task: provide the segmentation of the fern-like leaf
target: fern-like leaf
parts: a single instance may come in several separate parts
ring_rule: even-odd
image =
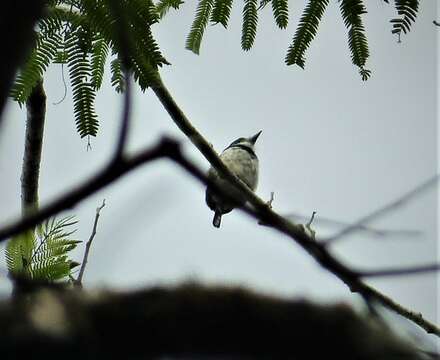
[[[190,50],[196,54],[199,54],[200,50],[200,47],[204,32],[210,18],[210,16],[213,6],[214,0],[199,0],[194,21],[193,21],[190,32],[186,40],[186,49]]]
[[[242,35],[241,42],[242,49],[246,51],[250,50],[252,48],[256,35],[258,19],[258,14],[257,10],[258,6],[258,0],[244,0],[243,15]]]
[[[94,42],[92,48],[92,59],[91,57],[92,65],[92,69],[91,84],[96,91],[101,87],[105,68],[105,64],[109,50],[109,48],[106,40],[99,36]]]
[[[74,113],[77,130],[81,137],[90,136],[96,136],[98,128],[98,120],[94,108],[95,94],[95,89],[91,81],[92,71],[92,67],[89,55],[90,45],[84,32],[79,28],[76,32],[70,35],[66,42],[66,49],[69,59],[68,63],[69,73],[73,93]]]
[[[219,23],[222,24],[226,29],[227,27],[230,16],[233,0],[216,0],[214,5],[210,19],[211,22],[215,24]]]
[[[36,45],[29,57],[20,71],[11,89],[10,96],[21,106],[25,103],[38,81],[41,79],[51,61],[56,57],[59,44],[61,43],[61,37],[56,33],[50,36],[43,34],[37,37]]]
[[[118,93],[122,93],[125,89],[125,80],[124,75],[122,71],[122,67],[121,62],[119,58],[114,58],[116,59],[113,59],[110,66],[112,75],[111,78],[111,85],[116,88],[115,89]]]
[[[354,65],[358,66],[361,71],[361,76],[364,81],[367,79],[371,72],[365,71],[364,67],[367,59],[369,56],[369,52],[367,40],[361,16],[367,12],[362,0],[341,0],[340,5],[341,14],[345,25],[349,30],[348,33],[348,42],[352,61]]]
[[[161,0],[156,4],[155,8],[158,15],[160,19],[164,17],[168,12],[171,8],[178,10],[180,6],[185,2],[181,0]]]
[[[309,1],[302,15],[298,26],[294,36],[293,41],[288,50],[285,60],[287,65],[291,65],[296,64],[302,68],[305,68],[305,54],[316,34],[321,20],[325,10],[329,3],[329,0],[309,0]]]
[[[265,9],[263,8],[266,7],[266,5],[267,5],[273,0],[260,0],[260,3],[258,9],[259,10]]]
[[[393,25],[392,33],[398,35],[400,41],[401,32],[405,34],[410,31],[411,26],[415,21],[417,16],[419,4],[419,0],[394,0],[395,8],[397,12],[400,17],[390,20]]]
[[[68,258],[68,253],[74,249],[80,241],[69,239],[75,230],[72,231],[68,229],[77,223],[73,217],[67,217],[60,220],[53,218],[45,222],[42,227],[42,233],[39,239],[39,244],[33,252],[29,266],[31,277],[35,279],[50,281],[60,280],[66,277],[70,274],[72,267],[74,263]]]
[[[272,0],[272,4],[273,14],[276,22],[279,28],[284,29],[287,27],[288,23],[288,0]]]
[[[8,271],[13,275],[26,276],[30,274],[29,272],[32,255],[36,245],[35,235],[33,231],[27,231],[13,238],[8,241],[5,252]]]

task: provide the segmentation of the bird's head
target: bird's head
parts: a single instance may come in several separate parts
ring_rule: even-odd
[[[262,131],[259,131],[258,133],[248,138],[242,137],[241,137],[234,141],[229,145],[229,149],[231,147],[237,146],[242,147],[247,147],[251,149],[253,149],[256,142]]]

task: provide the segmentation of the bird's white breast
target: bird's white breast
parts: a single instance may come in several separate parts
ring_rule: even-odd
[[[252,190],[256,189],[258,181],[258,159],[253,155],[244,149],[237,147],[232,147],[225,150],[220,156],[220,157],[225,164],[232,172],[249,186]]]

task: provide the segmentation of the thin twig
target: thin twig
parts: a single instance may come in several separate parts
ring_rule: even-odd
[[[420,237],[423,233],[422,231],[414,229],[391,229],[379,228],[368,226],[361,224],[352,232],[364,232],[370,235],[377,237],[397,237],[400,239],[403,237],[411,238]],[[326,217],[323,217],[319,215],[314,223],[320,224],[319,225],[332,227],[337,229],[346,228],[349,224],[349,223]],[[289,213],[287,214],[283,214],[283,216],[295,222],[307,221],[310,217],[301,214]]]
[[[97,226],[100,215],[100,211],[102,210],[105,205],[105,199],[104,199],[101,206],[99,206],[96,210],[96,212],[93,226],[91,234],[87,243],[86,242],[86,246],[82,263],[80,268],[78,277],[77,278],[74,282],[75,285],[81,288],[82,286],[82,281],[85,270],[87,263],[91,245],[97,231]]]
[[[395,276],[410,275],[421,274],[440,271],[440,264],[434,263],[436,264],[429,264],[417,266],[409,267],[404,267],[392,269],[383,269],[368,271],[355,271],[359,276],[364,278],[367,277],[371,278],[372,277],[380,277]]]
[[[328,245],[340,240],[358,229],[362,226],[374,220],[378,219],[402,206],[411,200],[421,195],[421,194],[437,184],[439,180],[439,174],[436,175],[415,188],[404,194],[400,196],[395,200],[380,208],[346,227],[334,235],[330,237],[319,240]]]

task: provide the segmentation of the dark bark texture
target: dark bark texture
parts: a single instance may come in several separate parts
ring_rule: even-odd
[[[38,196],[39,176],[43,139],[46,105],[46,94],[45,94],[42,81],[40,80],[34,88],[26,103],[27,111],[27,116],[25,136],[25,144],[22,169],[21,182],[22,210],[23,214],[38,207]]]
[[[34,289],[30,294],[14,300],[0,304],[0,324],[1,328],[0,353],[3,359],[35,358],[56,359],[104,359],[199,358],[318,359],[398,360],[422,358],[407,343],[394,336],[386,327],[371,319],[357,314],[346,305],[318,305],[302,300],[284,300],[256,294],[240,288],[206,288],[191,283],[174,289],[156,288],[125,294],[106,292],[90,292],[56,289]]]

